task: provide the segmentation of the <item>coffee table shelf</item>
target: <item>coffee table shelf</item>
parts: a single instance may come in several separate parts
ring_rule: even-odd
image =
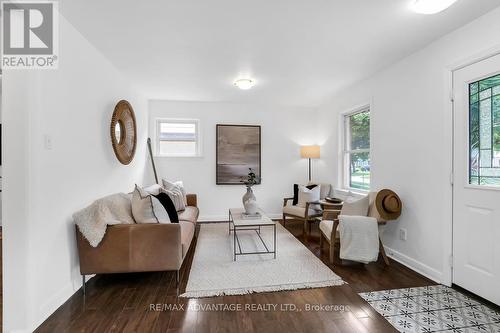
[[[237,256],[244,255],[267,254],[274,254],[274,259],[276,259],[276,222],[273,221],[262,212],[261,213],[261,217],[256,219],[246,219],[242,217],[245,209],[239,208],[231,208],[229,211],[228,229],[230,235],[233,231],[233,245],[234,261],[236,261]],[[254,231],[262,243],[266,251],[244,252],[241,245],[238,235],[238,231],[244,231],[247,230]],[[273,227],[273,246],[272,251],[268,246],[261,236],[261,227]]]

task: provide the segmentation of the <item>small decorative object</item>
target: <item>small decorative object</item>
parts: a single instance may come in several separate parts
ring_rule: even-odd
[[[255,195],[252,190],[252,186],[256,184],[260,183],[260,177],[257,177],[253,169],[249,167],[249,171],[245,179],[240,181],[241,183],[245,184],[247,188],[247,192],[243,195],[242,200],[245,210],[246,215],[254,215],[258,212],[258,208]]]
[[[135,154],[137,142],[137,131],[135,114],[132,107],[129,102],[125,100],[121,100],[116,105],[111,119],[110,132],[113,149],[117,158],[122,164],[127,165],[133,160]]]
[[[342,200],[338,198],[326,197],[325,196],[325,201],[329,202],[330,203],[338,204],[342,203]]]
[[[261,174],[261,127],[253,125],[226,125],[218,124],[216,127],[216,185],[237,185],[241,184],[241,179],[246,176],[248,168],[252,168],[260,180]]]

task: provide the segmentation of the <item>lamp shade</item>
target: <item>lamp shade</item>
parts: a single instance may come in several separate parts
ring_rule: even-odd
[[[314,159],[320,158],[320,146],[316,145],[312,145],[310,146],[301,146],[300,149],[301,158],[305,158]]]

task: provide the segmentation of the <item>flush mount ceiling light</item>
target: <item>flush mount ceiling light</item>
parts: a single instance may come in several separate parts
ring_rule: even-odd
[[[440,12],[446,9],[455,3],[458,0],[413,0],[411,8],[414,12],[422,14],[435,14]]]
[[[245,90],[251,89],[255,84],[255,81],[251,79],[239,79],[234,82],[234,85],[240,89]]]

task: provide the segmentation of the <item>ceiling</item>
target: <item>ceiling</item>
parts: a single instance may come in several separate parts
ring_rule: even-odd
[[[444,12],[430,16],[415,14],[407,9],[411,0],[212,0],[142,0],[62,0],[59,5],[63,15],[149,98],[156,99],[258,103],[300,106],[316,106],[337,91],[367,77],[412,53],[440,37],[500,5],[500,0],[461,0]],[[252,89],[244,92],[231,85],[236,78],[247,75],[255,79],[258,84]]]

